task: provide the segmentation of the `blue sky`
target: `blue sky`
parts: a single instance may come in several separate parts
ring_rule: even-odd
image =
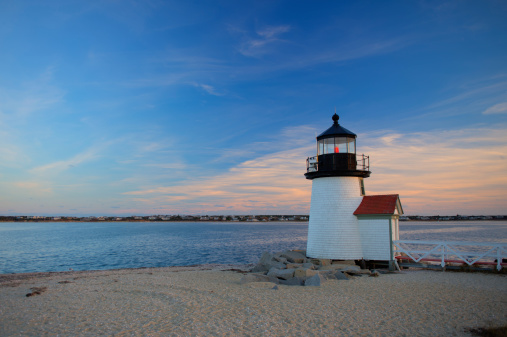
[[[306,157],[315,155],[315,136],[330,126],[335,107],[343,126],[358,134],[358,153],[370,154],[372,176],[365,181],[367,194],[399,193],[406,214],[507,214],[507,3],[503,1],[318,1],[195,1],[1,1],[0,6],[0,214],[122,215],[141,214],[300,214],[309,213],[311,182],[304,178]]]

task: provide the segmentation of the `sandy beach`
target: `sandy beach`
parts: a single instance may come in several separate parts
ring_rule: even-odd
[[[95,336],[99,335],[138,336],[344,336],[352,335],[371,336],[471,336],[467,328],[507,325],[507,277],[503,275],[412,270],[372,277],[355,277],[346,281],[329,280],[320,287],[302,287],[278,285],[276,290],[273,283],[254,283],[240,284],[241,273],[228,270],[235,266],[208,266],[75,272],[0,275],[0,336]]]

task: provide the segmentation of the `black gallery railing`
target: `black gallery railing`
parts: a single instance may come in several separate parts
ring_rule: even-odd
[[[363,154],[359,155],[349,154],[325,154],[325,155],[309,157],[306,161],[307,172],[314,172],[321,171],[338,170],[342,169],[344,170],[348,170],[369,171],[369,157]],[[355,157],[355,164],[353,162]]]

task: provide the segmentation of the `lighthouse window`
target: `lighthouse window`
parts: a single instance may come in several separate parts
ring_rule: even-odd
[[[360,190],[361,196],[364,196],[365,195],[365,191],[364,182],[363,178],[359,178]]]
[[[324,152],[325,154],[334,153],[334,139],[332,138],[327,138],[329,139],[324,139]]]
[[[324,142],[323,140],[319,140],[318,143],[318,155],[324,154],[325,153],[324,150]]]
[[[356,153],[356,149],[355,146],[356,144],[355,139],[353,142],[349,143],[349,152],[352,153]]]
[[[334,152],[335,153],[347,153],[347,138],[341,137],[338,137],[334,138],[335,143]]]
[[[355,140],[351,138],[343,137],[334,137],[332,138],[328,138],[319,140],[317,145],[317,149],[318,155],[338,153],[355,153]]]

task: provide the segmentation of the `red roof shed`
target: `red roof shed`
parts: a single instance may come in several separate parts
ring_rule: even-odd
[[[391,195],[380,195],[364,196],[361,203],[358,207],[353,214],[356,215],[394,214],[400,215],[404,213],[403,212],[398,194],[393,194]]]

